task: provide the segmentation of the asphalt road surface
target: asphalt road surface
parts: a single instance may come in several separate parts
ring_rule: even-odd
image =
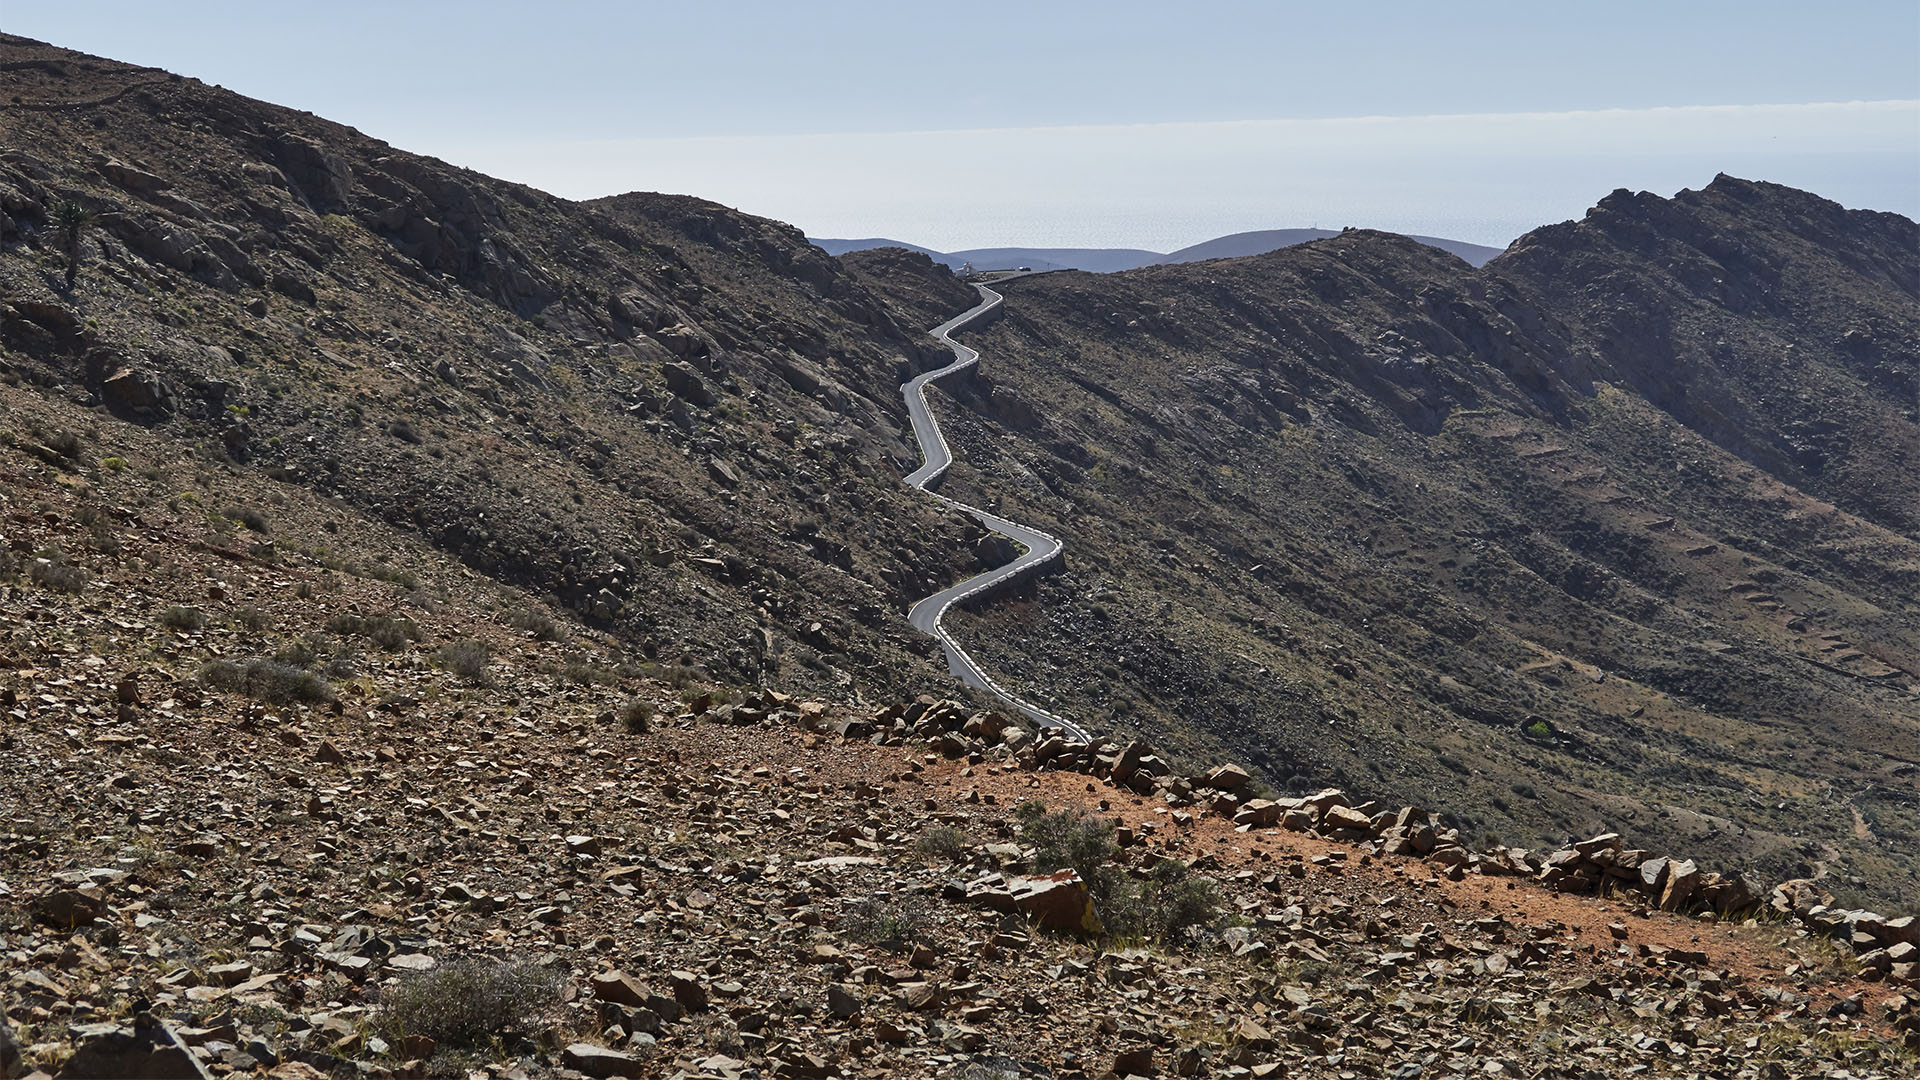
[[[952,453],[924,397],[926,384],[965,371],[979,362],[979,353],[952,340],[951,336],[1001,305],[1004,297],[983,285],[976,285],[982,303],[930,331],[954,352],[954,363],[916,377],[901,386],[924,464],[906,477],[906,484],[975,518],[990,530],[1012,539],[1023,551],[1014,561],[966,580],[916,602],[909,611],[911,625],[941,641],[952,673],[967,684],[986,690],[998,700],[1046,727],[1062,729],[1083,741],[1091,741],[1087,732],[1076,724],[1021,699],[996,683],[946,631],[941,620],[953,604],[1036,570],[1044,564],[1060,557],[1062,543],[1053,536],[938,494],[930,489],[952,463]]]

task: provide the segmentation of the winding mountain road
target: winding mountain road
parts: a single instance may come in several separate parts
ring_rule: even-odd
[[[991,571],[972,577],[915,603],[908,614],[911,625],[941,641],[951,672],[967,684],[986,690],[997,699],[1045,727],[1061,729],[1084,742],[1091,738],[1082,727],[1021,699],[996,683],[951,636],[941,622],[952,605],[1027,574],[1060,557],[1064,545],[1051,535],[954,500],[930,490],[954,459],[924,396],[926,384],[967,370],[979,362],[979,353],[952,340],[951,336],[1001,306],[1004,296],[982,285],[975,285],[982,298],[980,304],[934,328],[931,334],[952,349],[954,363],[911,379],[901,387],[924,464],[905,478],[906,484],[941,502],[972,516],[988,529],[1011,539],[1024,550],[1016,559]]]

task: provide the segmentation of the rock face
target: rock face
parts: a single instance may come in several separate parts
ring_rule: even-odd
[[[174,406],[174,396],[156,376],[123,369],[102,382],[102,393],[112,405],[141,416],[156,416],[171,411]]]

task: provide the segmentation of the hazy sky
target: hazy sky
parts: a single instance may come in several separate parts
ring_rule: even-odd
[[[683,191],[791,222],[818,236],[887,236],[947,249],[995,244],[1176,247],[1240,229],[1359,224],[1501,244],[1533,225],[1574,216],[1615,186],[1670,192],[1707,183],[1717,171],[1805,186],[1844,203],[1920,216],[1920,2],[1884,2],[1348,3],[1221,2],[950,4],[847,2],[523,3],[60,2],[7,4],[0,26],[65,46],[158,66],[340,121],[401,146],[577,198],[637,189]]]

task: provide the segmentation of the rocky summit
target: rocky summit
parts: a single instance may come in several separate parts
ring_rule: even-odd
[[[997,684],[1074,722],[1063,730],[958,682],[908,606],[1022,553],[975,518],[901,483],[921,462],[900,385],[953,359],[926,331],[981,302],[973,285],[900,248],[827,256],[791,228],[692,198],[635,193],[581,204],[473,173],[192,79],[0,35],[0,910],[0,1077],[1051,1077],[1910,1077],[1920,1070],[1920,656],[1915,476],[1920,234],[1912,222],[1733,177],[1671,199],[1620,192],[1478,268],[1401,236],[1352,231],[1254,258],[1002,280],[995,319],[960,332],[983,360],[927,394],[956,458],[940,493],[1061,539],[1051,572],[953,609],[945,627]]]

